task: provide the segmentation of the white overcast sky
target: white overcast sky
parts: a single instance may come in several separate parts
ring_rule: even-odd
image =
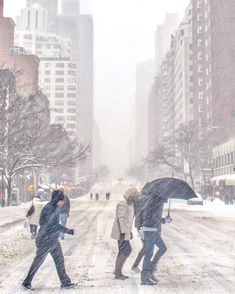
[[[105,160],[116,173],[121,173],[128,164],[130,153],[130,149],[129,144],[132,138],[132,133],[131,124],[133,119],[135,87],[135,67],[138,62],[154,56],[154,35],[156,26],[164,21],[165,13],[170,12],[182,14],[190,0],[81,0],[81,13],[92,13],[94,18],[95,36],[95,113],[100,129],[102,135]],[[25,4],[26,0],[5,0],[5,15],[14,17]]]

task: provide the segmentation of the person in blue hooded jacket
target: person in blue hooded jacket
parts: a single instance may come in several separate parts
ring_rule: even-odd
[[[157,278],[153,274],[160,259],[167,252],[167,248],[161,236],[161,228],[162,224],[170,223],[173,221],[169,215],[165,218],[162,218],[163,211],[165,200],[163,199],[152,196],[145,201],[145,205],[141,213],[139,225],[142,227],[144,234],[144,250],[143,248],[144,253],[143,268],[141,274],[141,280],[143,285],[154,285],[158,282]],[[153,258],[154,246],[158,246],[158,250]]]
[[[38,234],[36,238],[36,245],[37,249],[36,256],[22,285],[26,289],[33,290],[31,283],[35,275],[39,268],[45,260],[48,254],[50,253],[54,261],[61,284],[61,288],[71,288],[75,286],[67,274],[65,269],[63,252],[60,244],[59,239],[61,233],[67,234],[74,235],[74,230],[66,228],[60,224],[59,215],[61,206],[63,206],[64,202],[64,193],[58,190],[52,192],[51,200],[42,210],[39,223],[40,223],[40,228]]]

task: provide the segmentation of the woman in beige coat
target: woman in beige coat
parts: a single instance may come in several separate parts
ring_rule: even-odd
[[[33,199],[31,203],[30,202],[30,207],[28,212],[26,216],[28,217],[30,227],[31,237],[33,239],[35,239],[37,233],[37,229],[39,225],[40,215],[43,207],[43,203],[42,202],[41,197],[44,192],[42,189],[43,192],[39,191],[41,190],[39,189],[36,195]],[[32,214],[30,216],[29,213],[30,209],[33,205],[34,209],[34,210]]]
[[[124,200],[119,202],[116,209],[116,214],[113,225],[111,237],[118,241],[118,255],[116,260],[115,269],[115,279],[125,280],[129,277],[123,275],[122,270],[124,264],[127,259],[130,255],[132,250],[130,242],[132,238],[132,230],[134,215],[134,201],[139,197],[139,193],[136,188],[130,188],[125,192],[124,196]]]

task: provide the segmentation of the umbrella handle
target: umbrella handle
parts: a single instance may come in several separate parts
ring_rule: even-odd
[[[170,218],[171,205],[171,197],[169,200],[168,213],[167,217],[168,215]]]

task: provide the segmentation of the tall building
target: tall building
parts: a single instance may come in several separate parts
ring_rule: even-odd
[[[199,0],[193,0],[193,36],[194,76],[194,101],[195,105],[194,110],[195,119],[200,127],[199,138],[211,138],[211,144],[214,145],[226,140],[230,135],[234,134],[235,126],[235,119],[234,115],[235,107],[235,69],[234,65],[235,51],[235,17],[235,2],[232,0],[227,0],[222,3],[218,0],[209,0],[205,1]]]
[[[165,17],[164,24],[158,26],[156,31],[155,38],[155,74],[157,75],[164,58],[171,46],[171,39],[172,35],[175,35],[175,33],[178,27],[179,23],[179,14],[167,13]]]
[[[136,163],[138,163],[147,156],[148,152],[148,98],[152,83],[153,83],[154,71],[154,60],[150,59],[138,64],[137,63],[136,72],[136,95],[135,118],[135,151]]]
[[[38,68],[39,62],[38,58],[34,55],[26,55],[26,52],[21,48],[15,48],[14,43],[14,33],[15,25],[14,21],[10,18],[4,17],[3,12],[4,1],[0,0],[0,37],[1,41],[0,48],[0,61],[3,67],[11,68],[15,68],[16,70],[20,70],[21,74],[19,78],[17,79],[19,88],[21,87],[23,91],[27,94],[35,94],[38,90]]]
[[[58,0],[26,0],[27,6],[28,7],[33,8],[31,7],[35,4],[39,4],[45,8],[47,9],[48,13],[48,18],[49,22],[53,22],[57,16],[58,12]]]
[[[189,5],[186,10],[185,16],[183,21],[180,25],[176,34],[175,55],[174,65],[175,69],[174,77],[175,91],[174,103],[175,121],[175,127],[176,131],[182,124],[187,124],[188,122],[193,120],[193,62],[192,53],[193,55],[192,32],[192,5]]]
[[[17,24],[18,28],[20,26],[22,30],[32,30],[47,31],[48,29],[48,13],[47,9],[39,4],[33,4],[35,5],[29,6],[28,7],[21,10],[21,17],[17,19]]]
[[[45,31],[43,26],[41,30],[32,23],[32,24],[27,31],[23,24],[30,23],[30,15],[48,15],[43,11],[47,10],[37,4],[22,10],[21,17],[21,21],[16,31],[16,38],[15,43],[17,46],[24,47],[27,53],[35,54],[40,58],[39,75],[39,84],[43,91],[48,97],[52,111],[50,116],[51,124],[60,124],[64,126],[69,135],[73,139],[78,139],[78,89],[78,74],[77,63],[72,60],[71,44],[71,40],[46,31]],[[47,19],[45,19],[45,23],[47,23]],[[30,13],[25,13],[26,10]]]
[[[80,5],[79,0],[62,0],[62,15],[67,16],[71,16],[78,17],[80,13]]]
[[[79,118],[79,133],[82,140],[93,143],[94,109],[94,34],[93,19],[91,15],[80,15],[79,22],[79,34],[80,38],[79,57],[79,69],[80,73],[79,88],[79,105],[80,109]],[[81,173],[86,174],[91,172],[92,168],[92,156],[91,159],[86,162],[85,166],[81,169]]]

